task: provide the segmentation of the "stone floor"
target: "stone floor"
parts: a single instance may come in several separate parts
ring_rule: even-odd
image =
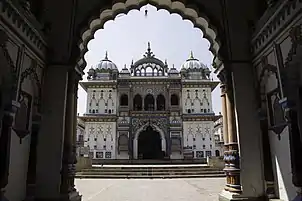
[[[80,179],[76,180],[76,186],[80,193],[83,197],[83,201],[218,201],[218,195],[224,187],[225,182],[225,178],[202,178],[200,179],[155,179],[151,180],[145,179],[140,180],[136,179],[130,180],[122,179],[118,180],[104,179]]]

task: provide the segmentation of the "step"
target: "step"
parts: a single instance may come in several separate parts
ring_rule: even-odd
[[[222,171],[217,171],[199,172],[155,172],[151,171],[149,172],[79,172],[76,174],[81,175],[146,175],[150,174],[155,175],[198,175],[215,174],[224,174],[224,172]]]
[[[150,171],[167,172],[171,171],[175,172],[175,171],[179,172],[196,171],[196,172],[201,171],[218,171],[222,169],[216,168],[209,168],[191,169],[179,169],[175,168],[171,169],[151,168],[139,169],[119,169],[105,168],[101,168],[97,169],[93,168],[91,169],[84,169],[80,171],[85,172],[100,172],[98,171],[107,172],[127,172],[131,171],[140,172]]]
[[[78,174],[74,177],[81,179],[161,179],[180,178],[208,178],[221,177],[225,177],[225,174],[217,174],[199,175],[133,175],[129,176],[123,175],[78,175]]]

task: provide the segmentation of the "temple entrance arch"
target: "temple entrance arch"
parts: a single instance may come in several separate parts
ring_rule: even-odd
[[[164,155],[161,148],[161,138],[159,132],[155,130],[150,126],[148,126],[145,130],[141,132],[138,138],[138,158],[141,159],[163,159]]]
[[[151,124],[147,123],[139,129],[137,131],[134,138],[133,143],[133,158],[135,159],[139,159],[139,153],[142,154],[143,159],[159,159],[163,158],[165,153],[166,153],[166,139],[164,133],[158,126]],[[154,153],[151,152],[154,151]],[[146,147],[143,146],[145,145]]]

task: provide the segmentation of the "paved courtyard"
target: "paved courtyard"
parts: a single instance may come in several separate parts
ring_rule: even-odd
[[[225,182],[225,178],[202,178],[200,179],[151,179],[153,180],[143,179],[140,180],[136,179],[131,180],[123,179],[118,180],[110,179],[76,179],[76,185],[78,190],[83,197],[83,201],[218,201],[218,195],[224,187]]]

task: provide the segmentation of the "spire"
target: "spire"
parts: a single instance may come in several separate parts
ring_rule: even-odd
[[[190,55],[189,59],[194,59],[193,52],[192,50],[190,53]]]
[[[127,70],[127,67],[125,63],[124,66],[123,70]]]
[[[150,52],[151,52],[150,42],[148,42],[148,47],[147,51]]]
[[[106,50],[105,56],[105,60],[108,60],[108,52]]]
[[[152,51],[151,52],[151,47],[150,42],[148,42],[148,46],[147,51],[144,56],[147,57],[154,57],[154,55]]]
[[[175,69],[175,65],[173,63],[172,68],[173,69]]]
[[[167,59],[165,59],[165,65],[169,65],[167,63]]]

